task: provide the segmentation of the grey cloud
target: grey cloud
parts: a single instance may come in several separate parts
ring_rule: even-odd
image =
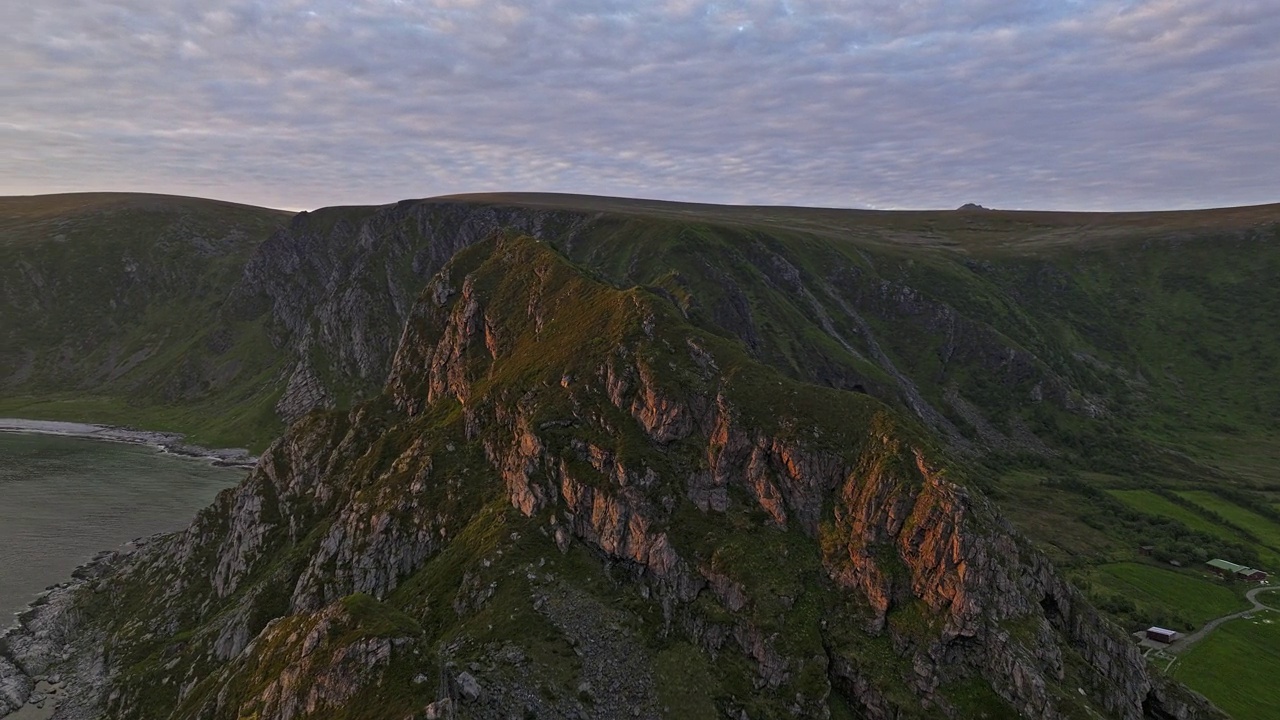
[[[663,2],[544,0],[523,3],[456,0],[258,0],[241,2],[52,0],[37,7],[4,10],[11,32],[0,41],[0,95],[11,100],[0,114],[0,193],[86,189],[130,189],[184,192],[292,207],[375,201],[463,191],[536,190],[648,196],[705,201],[944,208],[972,200],[995,206],[1109,209],[1273,202],[1280,173],[1273,128],[1280,92],[1280,57],[1272,51],[1280,20],[1271,3],[1162,0],[1128,3],[994,0]]]

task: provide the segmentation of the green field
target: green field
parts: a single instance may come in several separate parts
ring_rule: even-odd
[[[1280,525],[1203,491],[1178,493],[1181,497],[1200,506],[1217,513],[1228,521],[1254,534],[1266,544],[1261,545],[1232,527],[1217,522],[1151,491],[1143,490],[1109,490],[1112,495],[1139,512],[1170,518],[1180,522],[1189,528],[1231,542],[1244,544],[1255,549],[1262,563],[1270,567],[1280,567],[1280,554],[1270,545],[1272,537],[1280,541]],[[1215,503],[1202,502],[1202,497],[1210,498]]]
[[[1218,537],[1234,541],[1239,541],[1244,539],[1231,529],[1220,525],[1151,491],[1143,490],[1110,490],[1111,494],[1134,509],[1144,513],[1171,518],[1177,520],[1193,530],[1197,530]]]
[[[1116,563],[1100,566],[1087,577],[1094,584],[1133,601],[1137,607],[1136,618],[1151,618],[1146,623],[1178,625],[1180,630],[1186,630],[1188,623],[1197,628],[1208,621],[1250,607],[1243,598],[1226,585],[1185,572],[1179,572],[1139,563]]]
[[[1177,493],[1182,497],[1215,512],[1234,524],[1253,534],[1262,542],[1272,548],[1280,548],[1280,525],[1268,518],[1207,491],[1189,491]]]
[[[1280,675],[1280,617],[1273,613],[1264,613],[1252,619],[1242,619],[1227,623],[1197,645],[1178,660],[1171,671],[1174,677],[1207,697],[1237,720],[1270,720],[1275,718],[1280,702],[1280,685],[1275,681]]]

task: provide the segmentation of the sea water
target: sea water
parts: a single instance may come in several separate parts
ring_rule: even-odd
[[[0,633],[12,623],[13,616],[48,586],[68,580],[72,571],[101,551],[114,549],[131,539],[184,528],[199,509],[210,503],[219,491],[240,481],[246,470],[215,467],[204,461],[163,454],[150,447],[71,437],[0,432]]]

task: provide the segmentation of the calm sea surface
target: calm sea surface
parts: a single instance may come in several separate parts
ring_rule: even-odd
[[[199,509],[211,502],[218,491],[239,481],[247,472],[242,469],[214,468],[201,461],[165,455],[146,447],[67,437],[0,433],[0,631],[11,624],[12,616],[49,585],[68,580],[72,570],[102,550],[112,549],[134,538],[184,528]]]

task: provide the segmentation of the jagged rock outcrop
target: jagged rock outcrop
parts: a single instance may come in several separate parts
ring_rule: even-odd
[[[289,413],[304,411],[329,371],[377,384],[379,366],[391,369],[381,392],[350,410],[304,414],[265,454],[243,484],[225,492],[184,532],[161,538],[105,567],[90,586],[67,589],[61,610],[15,634],[0,656],[0,702],[24,701],[33,675],[55,669],[88,687],[78,695],[109,716],[139,717],[160,706],[177,719],[320,717],[379,698],[378,713],[496,717],[512,708],[534,716],[614,717],[624,704],[663,717],[672,702],[702,703],[699,711],[730,717],[829,717],[836,702],[868,717],[1024,717],[1217,718],[1205,701],[1149,671],[1142,657],[970,484],[974,470],[932,441],[902,406],[932,427],[925,395],[879,344],[873,324],[893,318],[950,338],[946,356],[989,371],[995,382],[1040,387],[1043,398],[1086,398],[1028,350],[905,286],[868,283],[836,289],[811,286],[796,264],[771,263],[777,287],[802,288],[823,330],[867,367],[880,367],[888,396],[816,384],[799,369],[768,361],[767,342],[751,342],[754,320],[734,329],[704,324],[660,291],[611,286],[540,240],[509,231],[481,242],[467,232],[423,250],[396,229],[416,222],[421,236],[436,213],[462,212],[476,234],[509,219],[445,205],[409,205],[354,218],[304,219],[272,241],[228,307],[251,318],[270,311],[277,343],[298,355]],[[439,268],[413,303],[390,276],[408,261],[415,275]],[[751,301],[731,287],[711,319],[750,318]],[[572,236],[583,216],[525,214]],[[372,290],[348,286],[374,266],[386,270],[387,284]],[[336,238],[355,238],[347,256],[312,251]],[[967,421],[983,443],[1004,435],[976,419]],[[325,369],[307,363],[320,347],[334,362]],[[848,304],[843,321],[829,311],[828,300]],[[47,646],[51,636],[71,651],[64,657]]]
[[[0,657],[0,717],[16,710],[26,703],[34,686],[33,680],[8,658]]]
[[[478,206],[457,202],[406,201],[381,208],[333,208],[301,213],[262,244],[245,265],[241,279],[231,291],[225,316],[236,321],[266,316],[273,344],[293,360],[277,410],[288,423],[310,410],[332,406],[340,397],[345,403],[374,391],[386,380],[395,341],[422,285],[461,249],[508,228],[535,236],[548,235],[568,241],[593,217],[587,213]]]
[[[131,718],[159,701],[176,708],[173,718],[256,717],[291,720],[353,707],[403,678],[422,677],[392,702],[409,714],[452,708],[463,716],[494,717],[500,704],[517,703],[530,712],[608,717],[619,700],[660,717],[660,688],[677,681],[650,647],[669,647],[724,676],[704,692],[724,714],[827,716],[833,692],[867,717],[969,716],[975,693],[987,711],[1041,718],[1066,717],[1084,707],[1118,718],[1215,716],[1203,702],[1150,673],[1140,655],[981,497],[957,483],[946,461],[887,407],[866,396],[795,383],[733,351],[727,340],[694,332],[660,299],[637,290],[620,291],[590,279],[544,244],[512,234],[462,253],[430,283],[406,322],[385,396],[348,413],[309,416],[271,448],[245,483],[222,494],[186,532],[156,540],[94,584],[148,610],[128,619],[104,611],[87,589],[69,595],[67,657],[11,640],[9,653],[29,673],[72,668],[93,652],[74,637],[99,637],[105,657],[156,657],[129,670],[109,664],[93,695],[108,713]],[[576,612],[604,616],[587,578],[603,571],[634,590],[640,604],[598,627],[572,620]],[[545,631],[503,631],[504,645],[482,638],[512,622]],[[12,671],[3,687],[15,700],[31,690]],[[599,662],[634,664],[624,680]],[[560,661],[552,647],[576,649]]]
[[[312,408],[344,408],[378,393],[387,378],[401,329],[424,283],[457,251],[506,228],[541,238],[618,288],[638,285],[666,299],[694,328],[739,339],[748,355],[794,379],[865,393],[909,411],[955,449],[975,454],[1058,456],[1101,442],[1114,442],[1125,457],[1148,454],[1141,439],[1115,430],[1150,414],[1181,418],[1221,401],[1265,425],[1280,401],[1274,391],[1255,392],[1276,360],[1271,349],[1247,340],[1269,331],[1270,278],[1275,275],[1276,208],[1149,219],[1004,212],[910,214],[698,206],[565,196],[503,195],[412,200],[379,207],[338,207],[297,214],[174,197],[105,194],[9,200],[0,295],[11,309],[0,325],[0,386],[18,395],[46,396],[73,388],[154,411],[180,406],[199,419],[180,429],[257,449]],[[1218,382],[1228,357],[1248,357],[1242,382]],[[1168,348],[1169,328],[1200,324],[1209,316],[1224,332],[1178,334]],[[1168,328],[1144,327],[1145,306],[1169,315]],[[1202,283],[1196,268],[1221,262],[1223,269]]]

